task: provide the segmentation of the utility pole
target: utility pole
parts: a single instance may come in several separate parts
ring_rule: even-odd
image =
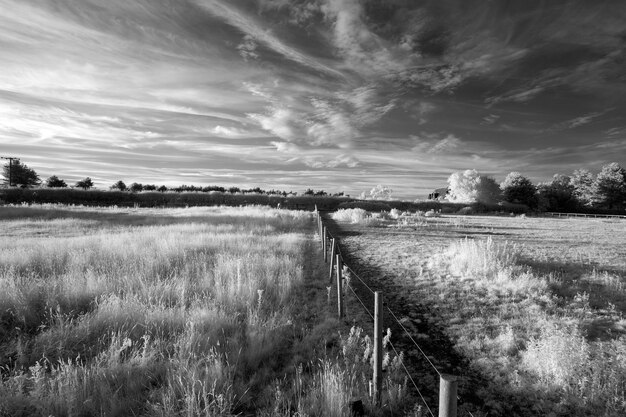
[[[9,161],[9,187],[13,186],[12,185],[12,169],[13,161],[15,160],[19,162],[19,158],[13,157],[0,157],[2,159],[10,160]]]

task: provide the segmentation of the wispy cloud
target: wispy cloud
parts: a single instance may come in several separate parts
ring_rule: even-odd
[[[462,141],[454,135],[450,134],[433,145],[427,152],[433,154],[438,154],[453,151],[458,148],[462,145]]]
[[[495,114],[490,114],[487,116],[485,116],[482,120],[481,124],[484,125],[492,125],[497,122],[500,118],[502,116]]]
[[[602,116],[607,113],[611,109],[600,112],[593,112],[564,121],[557,124],[552,127],[553,130],[573,129],[592,123],[596,119]]]
[[[265,27],[253,17],[245,14],[228,3],[217,0],[195,0],[198,4],[238,29],[245,34],[251,37],[268,48],[301,65],[311,68],[331,76],[343,79],[344,75],[340,72],[321,62],[305,54],[290,46],[284,41],[273,35],[269,27]]]
[[[39,1],[0,0],[0,36],[2,47],[0,79],[0,145],[3,150],[22,157],[45,175],[91,176],[104,183],[119,178],[146,182],[221,181],[255,185],[352,189],[360,193],[381,182],[406,195],[419,194],[444,181],[452,170],[475,168],[498,176],[512,169],[549,177],[557,167],[594,165],[623,154],[626,96],[623,71],[625,6],[614,0],[600,6],[581,0],[566,0],[558,5],[528,2],[513,8],[497,3],[478,2],[462,9],[453,1],[432,2],[332,0],[179,0]]]
[[[255,59],[259,58],[259,54],[257,52],[257,48],[258,46],[253,37],[249,35],[245,35],[241,43],[237,47],[237,49],[244,60]]]

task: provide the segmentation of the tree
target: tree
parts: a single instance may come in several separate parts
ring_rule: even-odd
[[[46,187],[53,188],[66,188],[67,186],[66,182],[64,180],[60,179],[55,175],[53,175],[46,180]]]
[[[143,185],[140,183],[133,182],[129,187],[129,190],[132,192],[141,192],[143,189]]]
[[[121,180],[120,180],[114,184],[109,188],[112,190],[114,190],[125,191],[127,188],[126,184]]]
[[[393,190],[386,186],[384,186],[380,184],[378,184],[370,190],[369,195],[370,198],[376,200],[391,200],[391,196],[393,192]]]
[[[597,204],[608,208],[609,209],[624,207],[626,200],[626,170],[617,163],[614,162],[603,166],[601,170],[598,174],[595,181],[595,187],[597,195]]]
[[[165,192],[169,189],[164,185],[162,185],[157,188],[157,191],[161,192]]]
[[[152,184],[145,184],[147,185],[143,185],[143,190],[146,191],[155,191],[157,189],[156,185]]]
[[[551,182],[542,183],[537,186],[537,190],[539,205],[541,209],[547,211],[568,212],[576,209],[579,203],[574,193],[575,189],[571,182],[570,177],[559,174],[555,174]]]
[[[524,204],[531,208],[537,208],[538,204],[537,192],[536,188],[529,179],[523,176],[518,172],[510,172],[500,186],[504,200],[511,203]]]
[[[592,206],[595,200],[596,194],[596,184],[592,173],[585,169],[574,170],[570,183],[573,188],[573,192],[580,205],[587,206]]]
[[[5,178],[5,183],[11,186],[17,185],[25,188],[39,185],[41,182],[39,175],[32,169],[18,160],[14,160],[3,166],[3,175]]]
[[[473,169],[471,170],[459,171],[452,174],[448,179],[449,189],[448,200],[455,202],[468,203],[478,202],[487,203],[494,203],[500,200],[500,188],[493,178],[481,175],[477,170]]]
[[[86,177],[86,178],[77,182],[76,181],[75,187],[80,188],[84,189],[82,190],[87,190],[93,187],[94,186],[93,182],[90,177]]]

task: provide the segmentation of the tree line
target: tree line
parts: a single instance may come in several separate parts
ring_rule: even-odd
[[[586,169],[579,169],[574,171],[571,176],[559,174],[555,174],[550,181],[534,184],[526,177],[518,172],[512,172],[507,175],[503,182],[499,184],[491,177],[482,175],[475,170],[470,170],[455,172],[448,179],[448,193],[445,199],[455,202],[480,202],[490,204],[504,201],[510,203],[527,205],[531,210],[564,212],[593,209],[622,210],[626,209],[626,169],[614,162],[604,165],[596,175]]]
[[[448,178],[448,193],[444,198],[452,202],[492,204],[502,202],[525,205],[533,210],[544,211],[577,211],[593,209],[622,210],[626,209],[626,170],[614,161],[603,166],[596,175],[586,169],[577,169],[570,175],[555,174],[550,181],[535,184],[519,172],[510,172],[500,185],[491,177],[483,175],[474,169],[456,172]],[[108,188],[112,190],[134,192],[150,191],[163,192],[189,192],[275,195],[286,196],[299,194],[293,191],[265,190],[258,187],[248,189],[235,187],[183,185],[169,188],[164,185],[144,184],[134,182],[127,186],[123,181],[119,180]],[[18,160],[3,166],[4,184],[26,188],[44,185],[49,188],[68,188],[66,181],[54,175],[42,181],[37,173]],[[379,185],[371,190],[368,197],[364,192],[360,198],[381,199],[390,200],[392,189]],[[309,188],[301,195],[341,197],[344,193],[330,194],[322,190],[314,190]],[[93,188],[94,184],[91,178],[87,177],[77,182],[72,186],[86,190]]]
[[[261,189],[260,187],[248,188],[213,186],[205,186],[183,185],[172,187],[168,187],[164,185],[146,184],[134,182],[128,185],[124,181],[120,180],[109,187],[110,190],[121,191],[126,191],[135,193],[145,191],[168,192],[201,192],[206,193],[213,192],[237,194],[246,194],[279,195],[285,197],[292,195],[298,195],[298,192],[277,190],[274,189],[268,190]],[[69,186],[66,181],[54,175],[42,181],[40,177],[35,170],[17,160],[15,162],[7,163],[3,168],[4,183],[10,186],[15,186],[23,188],[28,188],[42,186],[49,188],[66,188]],[[329,194],[325,191],[321,190],[314,190],[309,188],[302,193],[302,195],[309,196],[333,196],[337,197],[344,196],[343,192],[333,194]],[[90,176],[76,182],[73,187],[88,190],[95,186]]]

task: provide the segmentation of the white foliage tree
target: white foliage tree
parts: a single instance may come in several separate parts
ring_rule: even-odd
[[[393,192],[393,190],[386,186],[379,184],[372,188],[369,193],[369,197],[370,199],[379,200],[390,200]]]
[[[494,203],[500,200],[501,191],[499,186],[493,178],[481,175],[476,169],[454,172],[448,179],[449,189],[448,200],[455,202],[468,203],[478,202],[487,203]]]

